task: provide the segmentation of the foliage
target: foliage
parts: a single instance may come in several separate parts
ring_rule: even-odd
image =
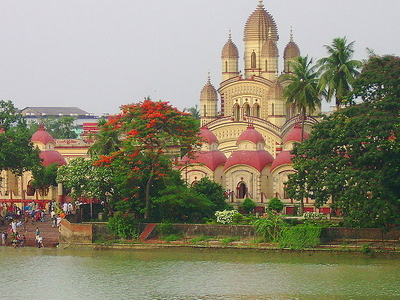
[[[207,197],[190,189],[184,185],[168,185],[158,191],[158,196],[152,198],[152,202],[154,203],[153,212],[154,217],[161,220],[173,222],[197,222],[205,217],[211,217],[213,214],[215,206]]]
[[[285,205],[279,198],[274,197],[273,199],[272,197],[268,203],[268,209],[276,212],[279,213],[282,211]]]
[[[230,207],[226,202],[226,199],[224,195],[224,191],[223,187],[219,184],[213,181],[212,181],[206,177],[204,177],[199,181],[192,187],[191,188],[192,190],[203,195],[211,201],[214,205],[213,209],[216,210],[221,210],[226,209]]]
[[[212,239],[214,238],[210,236],[206,236],[202,235],[202,236],[194,238],[190,240],[190,243],[196,244],[197,243],[203,242],[207,242]]]
[[[325,215],[321,213],[311,212],[306,212],[303,214],[303,218],[307,221],[312,221],[325,219],[326,217]]]
[[[396,95],[398,89],[392,88],[386,93],[378,91],[388,96],[378,101],[367,102],[344,109],[336,112],[314,127],[309,139],[294,148],[293,155],[294,169],[298,172],[289,176],[286,190],[289,197],[298,200],[308,197],[315,200],[317,206],[323,205],[329,200],[333,200],[332,209],[339,209],[344,219],[344,225],[354,227],[384,227],[388,228],[394,225],[400,225],[400,146],[398,137],[400,136],[400,102]],[[368,86],[366,82],[362,82],[363,86]],[[369,97],[375,97],[370,93]]]
[[[171,234],[169,235],[162,238],[162,239],[168,243],[172,241],[177,241],[181,239],[182,239],[183,236],[178,234]]]
[[[115,214],[114,216],[110,218],[107,225],[109,230],[113,232],[115,234],[120,238],[126,239],[129,238],[137,238],[138,235],[137,232],[135,220],[131,217],[124,216],[121,214]]]
[[[297,225],[299,226],[287,227],[283,227],[279,237],[279,243],[280,247],[284,248],[288,248],[296,250],[299,250],[307,248],[312,248],[320,245],[320,239],[322,228],[318,226],[308,225]]]
[[[58,139],[74,139],[78,138],[77,127],[74,123],[76,121],[76,117],[68,116],[54,117],[56,116],[48,116],[50,117],[43,118],[39,121],[45,126],[46,130],[53,138]],[[37,131],[39,127],[39,123],[31,123],[29,127],[32,134]]]
[[[233,217],[239,212],[236,210],[225,210],[221,211],[216,211],[215,213],[216,221],[221,224],[229,224],[233,222]]]
[[[240,239],[240,237],[228,237],[221,240],[222,245],[226,246],[232,243],[232,242],[239,241]]]
[[[62,166],[58,169],[56,182],[63,183],[64,188],[68,191],[68,195],[78,201],[81,197],[88,198],[96,198],[102,201],[106,206],[109,211],[109,216],[113,213],[116,200],[120,197],[118,191],[115,187],[115,184],[113,178],[113,170],[107,167],[97,166],[94,165],[95,160],[91,159],[86,159],[81,156],[70,161],[69,165]]]
[[[33,145],[30,141],[31,137],[24,118],[16,109],[11,101],[0,100],[0,170],[9,170],[16,174],[21,175],[24,171],[31,170],[40,165],[39,150],[33,147]]]
[[[56,163],[45,166],[41,166],[43,165],[38,166],[32,170],[33,179],[32,184],[32,186],[36,189],[43,190],[41,191],[45,190],[51,186],[55,186],[57,185],[56,178],[57,176],[58,164]]]
[[[169,235],[174,233],[174,228],[173,224],[168,222],[169,223],[163,223],[157,224],[157,229],[160,233],[162,235]]]
[[[154,189],[153,185],[156,180],[166,177],[172,169],[172,163],[171,156],[180,156],[192,150],[199,144],[198,129],[195,119],[187,114],[181,112],[171,106],[166,102],[154,102],[148,99],[139,103],[121,106],[121,113],[113,117],[101,127],[100,132],[105,136],[110,136],[114,131],[120,142],[119,150],[108,155],[101,156],[97,165],[110,166],[115,169],[116,179],[119,183],[119,188],[124,191],[124,201],[133,203],[130,207],[144,201],[144,208],[138,211],[144,213],[144,218],[149,219],[152,207],[151,193]],[[143,193],[138,192],[139,188]]]
[[[252,224],[257,227],[256,228],[256,233],[262,237],[267,241],[274,241],[277,239],[279,232],[284,225],[284,222],[282,216],[278,214],[273,214],[269,213],[264,217],[257,220]]]
[[[251,199],[250,198],[246,198],[240,205],[240,209],[241,208],[248,214],[252,212],[253,212],[256,207],[256,206],[255,202]]]
[[[325,94],[327,100],[329,103],[334,96],[337,108],[344,104],[349,104],[351,99],[351,94],[353,83],[359,73],[359,69],[362,65],[361,61],[355,60],[352,59],[354,42],[347,43],[347,39],[345,38],[335,38],[332,43],[332,45],[324,45],[328,52],[328,57],[321,58],[318,62],[319,66],[320,66],[319,71],[321,74],[319,82],[320,91],[325,93]]]

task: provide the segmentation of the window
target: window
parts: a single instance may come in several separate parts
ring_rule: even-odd
[[[254,51],[253,51],[251,55],[251,68],[256,68],[256,55]]]

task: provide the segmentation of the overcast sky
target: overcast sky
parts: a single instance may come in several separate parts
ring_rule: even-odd
[[[168,101],[180,109],[198,104],[200,91],[206,82],[208,71],[216,88],[221,80],[221,51],[230,30],[241,55],[240,63],[243,57],[243,33],[245,22],[258,5],[257,0],[49,0],[0,0],[0,99],[13,101],[15,106],[19,108],[30,106],[75,106],[95,114],[118,112],[120,105],[141,101],[148,95],[154,100]],[[355,41],[355,58],[364,60],[367,56],[366,47],[371,48],[378,54],[400,54],[400,0],[264,0],[265,8],[273,15],[278,27],[280,38],[278,45],[282,59],[283,50],[289,39],[291,25],[293,29],[294,38],[302,53],[317,59],[327,55],[323,45],[330,44],[333,38],[346,36],[349,41]]]

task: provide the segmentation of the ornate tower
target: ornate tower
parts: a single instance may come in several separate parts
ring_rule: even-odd
[[[227,42],[224,46],[222,50],[221,59],[222,57],[222,81],[224,81],[233,77],[235,77],[239,75],[239,70],[238,63],[239,55],[238,50],[236,46],[232,41],[231,37],[231,33],[229,33],[229,37]]]
[[[245,54],[244,55],[244,66],[245,78],[249,78],[254,75],[261,76],[262,74],[263,64],[265,67],[265,61],[263,62],[261,58],[261,54],[264,44],[269,40],[277,42],[279,38],[276,24],[272,16],[264,8],[263,1],[259,0],[258,8],[251,14],[246,23],[244,31]]]
[[[210,80],[210,76],[208,76],[207,82],[201,91],[200,96],[200,109],[201,121],[201,125],[203,125],[217,118],[218,112],[218,97],[217,92],[213,85],[212,85]]]
[[[299,56],[300,56],[300,52],[299,48],[293,39],[293,34],[291,29],[290,39],[289,43],[286,46],[284,50],[284,73],[289,73],[291,72],[290,67],[291,69],[290,62],[292,61]]]

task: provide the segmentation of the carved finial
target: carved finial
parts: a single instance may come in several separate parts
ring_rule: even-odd
[[[263,0],[259,0],[259,4],[258,5],[259,7],[263,7]]]
[[[210,71],[208,71],[207,82],[210,83],[211,81]]]
[[[231,40],[232,34],[231,35],[231,30],[229,27],[229,30],[228,39]]]
[[[293,30],[291,25],[290,30],[290,41],[293,42]]]

